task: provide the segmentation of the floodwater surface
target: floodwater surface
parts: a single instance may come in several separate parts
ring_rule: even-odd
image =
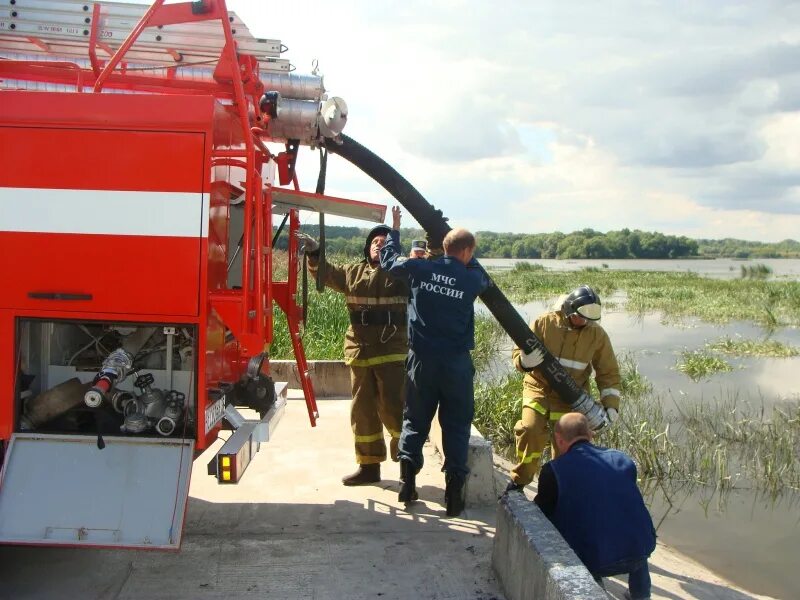
[[[692,272],[707,277],[726,279],[733,279],[741,277],[741,268],[762,264],[772,269],[772,277],[780,279],[786,278],[795,280],[800,279],[800,259],[731,259],[727,258],[713,259],[535,259],[503,259],[479,258],[480,263],[487,269],[509,269],[519,262],[539,264],[552,271],[574,271],[586,268],[633,271],[678,272]]]

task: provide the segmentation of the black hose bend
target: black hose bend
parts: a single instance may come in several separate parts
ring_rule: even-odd
[[[403,176],[381,158],[351,138],[342,134],[338,140],[325,140],[328,151],[340,156],[357,167],[387,190],[416,220],[433,240],[441,240],[451,228],[440,210],[435,209]],[[480,297],[489,310],[520,349],[525,353],[537,348],[544,354],[544,362],[537,368],[562,399],[584,414],[591,398],[575,381],[535,335],[507,298],[487,274],[490,284]],[[599,428],[604,425],[594,422],[593,427]]]

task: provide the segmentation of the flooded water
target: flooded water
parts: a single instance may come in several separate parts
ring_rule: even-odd
[[[571,260],[549,259],[502,259],[480,258],[480,263],[487,269],[509,269],[519,262],[540,264],[548,270],[557,271],[573,271],[588,268],[597,268],[602,269],[670,272],[693,272],[706,277],[732,279],[741,277],[741,268],[761,264],[772,269],[772,278],[800,279],[800,259],[653,259],[581,259]]]
[[[670,507],[661,493],[657,492],[646,498],[655,524],[665,517],[657,532],[660,541],[690,557],[729,580],[753,592],[787,600],[800,597],[800,575],[797,568],[797,562],[800,555],[800,497],[793,495],[784,496],[775,501],[749,492],[732,493],[719,503],[717,498],[707,499],[696,493],[673,499],[677,505]]]
[[[764,329],[749,323],[736,322],[725,325],[709,324],[693,318],[685,320],[678,324],[664,324],[658,314],[639,316],[631,315],[620,309],[608,309],[603,312],[602,325],[608,332],[617,356],[629,354],[638,365],[640,373],[650,381],[657,392],[666,401],[681,403],[688,402],[708,402],[736,398],[740,401],[769,409],[788,400],[800,400],[800,389],[797,384],[797,375],[800,371],[800,357],[772,359],[768,358],[719,355],[733,367],[733,371],[719,373],[694,381],[676,368],[683,351],[704,349],[705,345],[725,338],[764,339],[768,337],[793,346],[800,347],[800,328],[785,328],[769,334]],[[515,306],[527,322],[549,309],[548,303],[536,302]]]
[[[800,348],[800,328],[786,328],[770,333],[750,323],[735,322],[725,325],[713,325],[694,319],[687,319],[677,324],[665,324],[658,314],[634,316],[624,312],[624,298],[614,298],[613,307],[604,311],[602,322],[610,337],[617,355],[630,354],[669,412],[682,405],[732,400],[764,409],[766,414],[781,404],[800,401],[800,388],[797,375],[800,371],[800,358],[773,358],[720,356],[734,367],[733,372],[717,373],[695,382],[675,368],[684,350],[702,350],[706,344],[724,338],[763,339],[768,337]],[[683,552],[732,581],[752,591],[780,598],[800,598],[800,571],[796,566],[800,550],[800,497],[785,496],[774,502],[748,490],[731,493],[721,505],[696,493],[672,499],[675,504],[671,509],[661,493],[654,493],[649,499],[654,522],[662,521],[658,531],[660,541]],[[674,270],[693,270],[709,277],[739,277],[739,261],[549,261],[533,260],[550,268],[563,270],[607,263],[609,269]],[[775,274],[791,279],[800,279],[800,260],[754,261],[769,264]],[[549,303],[537,302],[515,306],[528,322],[550,308]],[[509,351],[498,362],[495,368],[510,369]],[[481,261],[486,268],[513,266],[514,259],[492,267],[491,261]],[[735,275],[728,267],[736,264]],[[653,262],[663,268],[653,269]],[[478,311],[487,310],[480,304]]]

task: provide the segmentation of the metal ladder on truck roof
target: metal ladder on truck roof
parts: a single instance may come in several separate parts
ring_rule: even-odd
[[[26,60],[68,58],[88,63],[88,53],[93,42],[99,50],[111,57],[149,9],[149,5],[108,2],[97,3],[72,0],[11,0],[0,12],[0,56],[16,60]],[[193,23],[160,25],[144,29],[125,56],[126,62],[165,68],[211,65],[205,69],[210,72],[222,52],[225,40],[219,22],[207,21]],[[238,53],[256,57],[261,69],[270,72],[290,72],[292,68],[288,60],[279,57],[286,48],[279,40],[255,38],[235,12],[229,11],[228,16]],[[93,26],[97,27],[95,40],[92,30]]]

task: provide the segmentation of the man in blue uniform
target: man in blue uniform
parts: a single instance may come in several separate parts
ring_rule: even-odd
[[[401,474],[400,501],[408,503],[416,500],[415,476],[423,464],[422,447],[429,433],[432,420],[438,405],[445,460],[444,467],[446,483],[445,500],[448,516],[458,516],[464,509],[464,484],[468,473],[467,458],[471,424],[474,412],[473,380],[474,370],[470,353],[474,346],[474,300],[489,286],[489,280],[473,257],[476,245],[474,236],[465,229],[452,229],[443,240],[444,255],[432,260],[409,258],[401,254],[399,234],[400,207],[393,207],[393,227],[381,252],[381,267],[395,277],[406,279],[410,287],[409,316],[409,351],[406,363],[407,376],[403,424],[399,447]]]
[[[629,597],[633,600],[649,599],[651,583],[647,560],[657,544],[652,521],[636,482],[636,466],[629,456],[622,452],[593,445],[590,441],[592,436],[586,416],[571,411],[560,418],[554,427],[554,441],[560,453],[558,457],[543,466],[539,476],[538,493],[534,500],[562,535],[598,582],[606,576],[628,573]]]

